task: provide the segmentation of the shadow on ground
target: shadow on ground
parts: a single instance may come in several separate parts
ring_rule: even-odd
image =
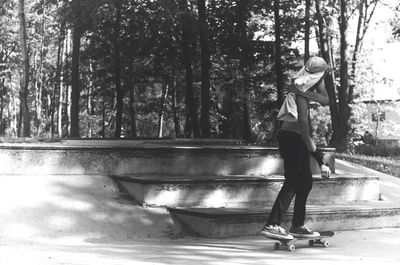
[[[167,211],[163,209],[156,209],[144,208],[134,205],[126,196],[121,196],[112,180],[105,176],[91,175],[1,175],[0,180],[0,237],[4,238],[42,242],[55,241],[59,240],[65,243],[95,242],[100,243],[115,243],[128,242],[133,239],[143,238],[174,237],[178,235]]]

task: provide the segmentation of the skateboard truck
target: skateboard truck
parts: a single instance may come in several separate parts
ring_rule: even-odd
[[[309,246],[320,245],[326,248],[330,245],[329,244],[328,240],[324,240],[327,238],[332,237],[334,236],[334,232],[330,231],[322,231],[324,232],[320,232],[320,235],[315,237],[296,237],[292,239],[275,238],[269,237],[271,239],[276,240],[279,242],[275,242],[274,247],[276,250],[283,248],[285,248],[290,251],[295,251],[296,247],[294,243],[297,241],[308,240],[308,244]]]

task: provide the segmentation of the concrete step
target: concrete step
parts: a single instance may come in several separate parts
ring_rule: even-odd
[[[275,175],[266,177],[266,176],[229,175],[223,176],[213,175],[203,176],[152,174],[142,175],[115,175],[111,176],[123,190],[127,192],[138,204],[143,205],[157,207],[163,206],[172,207],[246,207],[267,206],[272,205],[282,185],[284,180],[283,176]],[[369,201],[379,199],[379,178],[371,175],[351,174],[334,174],[330,179],[323,179],[315,174],[313,188],[310,194],[309,202],[315,204],[328,203],[343,203],[362,200]]]
[[[59,140],[53,142],[49,141],[43,142],[11,142],[0,143],[0,174],[92,174],[99,175],[122,174],[159,174],[182,175],[260,175],[283,174],[283,164],[276,148],[272,147],[240,145],[235,142],[223,141],[185,141],[181,140],[149,141],[121,140]],[[334,149],[325,148],[323,151],[333,170],[335,169]],[[319,169],[315,161],[311,158],[311,164],[313,172],[318,173]]]
[[[240,236],[248,236],[259,235],[262,228],[265,224],[269,215],[270,208],[186,208],[168,208],[174,222],[179,228],[188,233],[195,235],[206,237],[220,238]],[[331,230],[337,231],[397,227],[400,227],[400,202],[387,202],[377,201],[375,202],[360,202],[348,204],[339,204],[309,205],[307,209],[306,224],[314,230],[319,231]],[[290,208],[283,221],[282,227],[289,229],[291,224],[292,211]]]

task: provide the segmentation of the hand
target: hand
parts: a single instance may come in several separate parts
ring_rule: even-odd
[[[323,164],[322,166],[321,164],[321,174],[322,178],[329,178],[331,174],[331,171],[329,167]]]

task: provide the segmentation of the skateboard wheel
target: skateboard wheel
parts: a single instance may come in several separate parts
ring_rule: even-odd
[[[323,245],[325,248],[329,246],[329,242],[325,241],[324,243],[323,241]]]
[[[277,242],[274,244],[274,249],[277,250],[280,248],[281,244]]]
[[[295,249],[295,245],[291,244],[289,245],[288,246],[288,250],[290,251],[294,251]]]

